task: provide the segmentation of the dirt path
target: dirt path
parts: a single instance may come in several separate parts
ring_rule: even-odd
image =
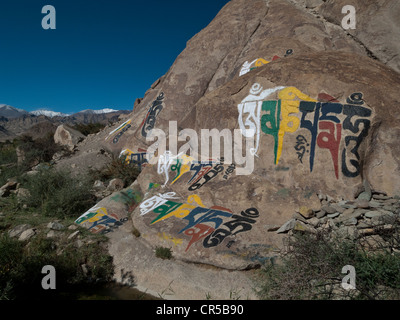
[[[130,220],[108,235],[110,239],[109,250],[114,259],[115,269],[115,281],[128,284],[129,280],[133,280],[134,287],[153,296],[171,300],[237,299],[246,299],[257,300],[254,290],[254,283],[250,278],[255,274],[251,271],[231,271],[194,264],[190,264],[177,260],[163,260],[156,257],[153,250],[143,238],[133,236],[131,232],[132,225]]]

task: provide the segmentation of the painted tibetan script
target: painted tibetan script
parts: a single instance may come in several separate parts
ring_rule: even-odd
[[[362,93],[353,93],[347,98],[346,103],[342,104],[333,98],[327,102],[323,102],[313,99],[294,87],[279,87],[263,90],[260,84],[256,83],[250,88],[250,93],[238,106],[239,115],[238,122],[243,136],[248,137],[256,134],[256,147],[252,151],[256,156],[259,149],[261,131],[273,138],[273,145],[274,163],[278,164],[282,156],[286,135],[296,134],[296,142],[294,146],[298,159],[303,164],[307,161],[303,158],[308,154],[308,165],[312,173],[317,155],[317,149],[329,151],[336,178],[338,179],[340,170],[345,177],[357,177],[360,173],[360,155],[358,151],[361,143],[368,133],[371,122],[372,110],[364,104]],[[269,100],[268,97],[275,93],[279,96],[277,100]],[[322,98],[330,95],[325,94],[319,94]]]

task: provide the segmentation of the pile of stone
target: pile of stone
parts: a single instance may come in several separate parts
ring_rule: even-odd
[[[385,193],[371,192],[362,192],[355,201],[348,201],[344,200],[336,201],[328,196],[320,195],[321,207],[320,211],[315,211],[306,207],[301,207],[293,214],[292,218],[281,226],[272,227],[267,230],[279,233],[287,233],[291,235],[295,232],[308,232],[316,234],[320,231],[327,231],[344,238],[353,240],[360,239],[372,249],[379,245],[385,244],[385,240],[380,235],[383,231],[388,233],[397,231],[396,227],[400,224],[400,199],[396,197],[389,197]]]

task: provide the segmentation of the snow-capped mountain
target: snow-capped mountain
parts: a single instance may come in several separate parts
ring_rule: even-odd
[[[118,112],[118,110],[107,108],[103,108],[105,109],[97,110],[88,109],[78,112],[79,113],[96,114],[103,114],[115,112]]]
[[[52,117],[50,118],[58,116],[65,117],[70,115],[71,114],[67,114],[60,112],[55,112],[50,110],[46,110],[42,109],[44,110],[39,110],[31,111],[30,114],[32,114],[36,116],[45,115],[43,116]]]
[[[106,108],[98,110],[87,109],[73,114],[67,114],[46,109],[41,109],[29,112],[24,110],[12,107],[4,104],[0,104],[0,141],[11,140],[17,136],[25,133],[34,134],[33,128],[40,126],[41,128],[57,126],[61,124],[66,124],[73,126],[80,123],[84,124],[93,123],[99,123],[108,124],[119,120],[119,116],[123,114],[129,114],[132,110],[117,110],[109,108]]]
[[[18,118],[24,115],[28,115],[29,113],[26,111],[21,109],[15,108],[11,106],[3,104],[0,104],[0,116],[4,117],[8,119]]]
[[[37,111],[32,111],[29,113],[37,116],[42,115],[53,118],[57,116],[64,117],[72,116],[78,114],[105,114],[115,112],[119,112],[119,110],[117,110],[109,108],[103,108],[105,109],[98,110],[86,109],[73,114],[68,114],[60,112],[57,112],[45,109],[35,110]]]
[[[78,114],[89,114],[98,115],[111,113],[116,112],[120,112],[119,110],[108,108],[97,110],[89,109],[83,110],[73,114],[69,114],[61,112],[58,112],[46,109],[41,109],[28,112],[22,109],[20,109],[4,104],[0,104],[0,116],[4,117],[8,119],[18,118],[24,115],[45,116],[50,118],[57,117],[67,117],[72,116]]]

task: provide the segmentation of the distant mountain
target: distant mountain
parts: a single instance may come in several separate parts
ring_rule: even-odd
[[[86,109],[73,114],[68,114],[60,112],[55,112],[50,110],[44,109],[42,109],[34,111],[29,112],[29,113],[37,116],[42,115],[53,118],[54,117],[59,116],[63,117],[74,116],[78,114],[105,114],[110,113],[119,112],[119,110],[117,110],[109,108],[103,108],[105,109],[98,110]]]
[[[53,118],[54,117],[58,116],[65,117],[70,115],[60,112],[56,112],[49,110],[34,110],[36,111],[31,111],[30,114],[32,114],[36,116],[44,115],[45,116]]]
[[[49,132],[61,124],[67,124],[71,126],[78,124],[98,123],[107,124],[115,122],[119,120],[120,115],[128,114],[132,111],[129,110],[117,110],[109,108],[98,110],[87,109],[73,114],[67,114],[60,112],[56,112],[49,110],[42,109],[29,112],[24,110],[12,107],[4,104],[0,104],[0,141],[11,140],[20,135],[27,134],[34,136],[42,136]]]
[[[89,109],[78,112],[79,113],[96,114],[102,114],[109,113],[118,112],[118,110],[108,108],[104,108],[106,109],[96,110]]]
[[[3,104],[0,104],[0,117],[4,117],[8,119],[11,119],[21,117],[21,116],[29,114],[30,113],[26,111],[21,109],[15,108],[11,106]]]

